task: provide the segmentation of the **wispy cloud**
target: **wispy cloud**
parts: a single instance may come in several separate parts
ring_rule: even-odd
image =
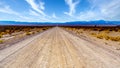
[[[77,17],[78,20],[85,21],[83,20],[87,21],[92,20],[97,20],[102,19],[102,17],[98,12],[94,11],[87,11],[85,12],[81,12]]]
[[[8,6],[5,6],[0,8],[0,12],[9,14],[13,14],[18,15],[18,13],[14,11]]]
[[[78,0],[65,0],[65,2],[69,7],[69,12],[63,12],[66,14],[70,16],[74,16],[73,15],[76,11],[76,9],[75,9],[77,5],[77,3],[78,5],[80,1]]]
[[[0,7],[0,12],[10,14],[15,15],[23,19],[30,19],[28,17],[24,16],[17,12],[11,9],[10,6],[6,5]]]
[[[45,7],[44,6],[44,2],[41,2],[40,0],[39,4],[35,3],[35,0],[26,0],[26,2],[30,5],[33,10],[39,13],[44,16],[46,16],[45,12],[44,14]]]
[[[33,10],[29,10],[29,14],[33,21],[37,20],[35,21],[49,21],[49,17],[47,16],[42,16],[37,12]],[[34,20],[33,20],[33,19],[34,19]]]
[[[90,7],[92,7],[88,10],[81,12],[80,12],[79,16],[76,17],[80,20],[101,20],[99,19],[108,20],[120,20],[120,4],[119,6],[120,0],[89,0],[87,1],[91,4]]]
[[[32,10],[29,10],[29,14],[35,16],[40,16],[38,13]]]
[[[57,18],[56,14],[54,12],[52,15],[52,18]]]
[[[112,0],[111,3],[110,1],[108,5],[104,4],[105,5],[100,5],[101,9],[100,7],[101,10],[101,13],[105,15],[106,16],[112,17],[112,18],[119,15],[120,15],[120,0]],[[119,16],[119,17],[120,17],[120,16]]]

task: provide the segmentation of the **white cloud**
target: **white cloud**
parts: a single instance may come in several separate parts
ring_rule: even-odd
[[[42,16],[37,12],[33,10],[29,10],[29,15],[33,15],[29,17],[33,18],[32,19],[32,21],[33,21],[37,20],[35,21],[49,21],[49,17],[47,16],[43,17],[45,16]],[[34,19],[34,20],[33,20],[33,19]]]
[[[38,13],[32,10],[29,10],[29,14],[35,16],[40,16]]]
[[[117,20],[119,18],[120,21],[120,0],[106,0],[110,2],[108,3],[109,2],[104,2],[103,5],[99,5],[98,7],[100,7],[101,15],[103,15],[105,19],[110,20]]]
[[[45,10],[44,4],[46,3],[43,2],[39,2],[39,6],[41,10]]]
[[[66,3],[69,7],[69,12],[63,12],[66,14],[70,16],[74,16],[73,15],[76,11],[76,9],[75,9],[77,5],[78,3],[79,5],[79,0],[75,1],[76,0],[65,0]]]
[[[52,18],[57,18],[56,14],[54,12],[52,15]]]
[[[31,6],[32,10],[29,10],[29,15],[35,16],[37,17],[33,18],[34,20],[41,21],[49,21],[49,16],[48,16],[44,13],[45,7],[44,8],[45,3],[40,1],[39,1],[38,5],[36,2],[35,4],[35,0],[26,0],[27,3]]]
[[[90,2],[90,6],[91,8],[90,9],[82,12],[80,12],[79,16],[76,17],[80,20],[101,20],[99,19],[108,20],[120,20],[120,7],[119,3],[120,5],[120,0],[88,0],[89,4]]]
[[[120,0],[114,0],[108,3],[110,4],[107,5],[105,4],[100,6],[101,11],[104,15],[113,17],[120,14]]]
[[[82,12],[78,15],[80,16],[77,16],[77,19],[82,21],[86,20],[84,21],[88,20],[86,21],[93,20],[98,20],[104,18],[98,13],[100,12],[92,11],[85,11],[87,12]]]
[[[26,1],[31,7],[31,8],[39,13],[44,16],[46,16],[44,12],[45,9],[44,4],[44,3],[40,1],[39,4],[35,3],[35,0],[26,0]]]
[[[14,17],[10,18],[8,18],[14,20],[27,21],[42,21],[40,22],[44,21],[42,22],[52,21],[57,18],[55,13],[54,12],[51,16],[45,15],[46,14],[42,11],[45,10],[44,3],[43,2],[39,2],[39,4],[36,4],[34,1],[36,0],[27,0],[25,1],[29,1],[29,5],[30,3],[31,7],[34,7],[31,9],[29,9],[28,13],[25,13],[25,14],[17,12],[14,10],[8,5],[4,4],[0,2],[0,13],[4,13],[9,14]],[[27,16],[24,15],[27,14]],[[6,18],[8,19],[7,16]]]
[[[2,4],[1,8],[0,6],[0,11],[1,13],[5,13],[18,16],[19,18],[26,19],[30,19],[28,17],[24,16],[17,12],[11,9],[8,5],[4,5]]]
[[[14,11],[8,6],[5,6],[0,8],[0,12],[9,14],[13,14],[18,15],[18,13]]]

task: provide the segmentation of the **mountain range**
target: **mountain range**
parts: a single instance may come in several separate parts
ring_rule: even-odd
[[[63,23],[59,22],[60,23],[56,22],[58,23],[54,22],[26,22],[12,21],[0,21],[0,25],[18,25],[23,26],[21,25],[25,26],[23,25],[30,26],[119,26],[120,25],[120,21],[107,21],[101,20],[98,20],[94,21],[80,21],[66,22]]]

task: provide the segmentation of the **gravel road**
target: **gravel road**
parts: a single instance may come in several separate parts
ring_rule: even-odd
[[[0,68],[120,68],[120,51],[112,51],[110,48],[108,51],[107,46],[101,46],[93,43],[88,40],[86,42],[86,40],[75,35],[62,29],[58,27],[54,27],[54,28],[47,30],[40,34],[27,39],[22,41],[15,44],[10,47],[6,48],[2,50],[0,50]]]

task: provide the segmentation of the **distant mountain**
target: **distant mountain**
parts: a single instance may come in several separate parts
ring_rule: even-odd
[[[77,21],[69,22],[61,23],[57,23],[53,22],[55,23],[49,22],[24,22],[10,21],[0,21],[0,25],[20,25],[33,26],[119,26],[120,25],[120,21],[109,21],[100,20],[96,21]]]
[[[0,21],[0,25],[23,25],[30,26],[28,25],[32,26],[30,25],[37,26],[41,26],[48,25],[52,25],[52,23],[48,22],[24,22],[12,21]]]

